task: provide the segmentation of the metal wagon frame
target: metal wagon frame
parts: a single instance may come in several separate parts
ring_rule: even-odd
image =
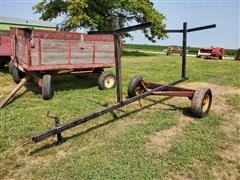
[[[89,34],[114,34],[115,50],[115,66],[117,85],[117,103],[111,105],[100,110],[90,114],[73,120],[68,123],[64,124],[60,124],[58,117],[53,117],[55,120],[56,127],[36,135],[31,138],[27,143],[36,143],[41,141],[52,136],[57,136],[58,143],[62,143],[63,139],[61,133],[69,129],[91,120],[136,101],[151,95],[176,96],[187,97],[191,100],[195,102],[193,111],[194,115],[200,118],[207,115],[211,105],[212,94],[210,89],[208,88],[197,90],[182,88],[173,86],[188,79],[186,76],[186,53],[187,37],[187,33],[206,29],[215,28],[216,24],[205,26],[189,29],[188,30],[186,21],[183,25],[183,29],[177,30],[166,30],[165,33],[182,33],[183,37],[182,67],[181,78],[173,82],[167,84],[167,85],[145,81],[139,77],[133,79],[129,84],[128,92],[129,98],[127,99],[123,99],[122,86],[122,76],[120,48],[120,39],[121,33],[133,31],[151,27],[151,23],[146,23],[138,25],[107,32],[89,32]],[[209,101],[204,104],[207,99]]]

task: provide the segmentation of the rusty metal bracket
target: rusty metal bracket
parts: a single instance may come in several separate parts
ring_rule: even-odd
[[[48,110],[46,117],[53,119],[54,119],[55,125],[56,128],[60,126],[61,125],[60,122],[60,118],[57,116],[51,116],[49,111]],[[57,132],[57,140],[58,144],[59,144],[63,143],[63,139],[60,131],[58,134]]]

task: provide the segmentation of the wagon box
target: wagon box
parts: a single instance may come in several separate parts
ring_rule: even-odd
[[[102,73],[104,68],[109,68],[115,66],[114,45],[114,39],[113,35],[90,35],[83,33],[56,31],[42,30],[38,30],[15,28],[11,28],[10,32],[11,34],[12,44],[14,51],[14,60],[11,64],[14,81],[18,83],[22,73],[33,76],[33,78],[42,88],[43,98],[48,99],[52,97],[51,87],[49,81],[51,79],[50,75],[55,75],[60,74],[64,70],[65,75],[67,73],[77,75],[91,73],[99,76],[100,80],[99,85],[101,89],[105,89],[112,88],[115,84],[115,76],[111,73],[107,74]],[[49,93],[46,97],[44,91],[47,87]],[[44,82],[46,78],[48,82]]]

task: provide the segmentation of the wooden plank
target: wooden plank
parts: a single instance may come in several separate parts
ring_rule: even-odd
[[[109,53],[105,52],[100,52],[96,51],[95,56],[95,63],[105,63],[109,64],[107,63],[112,63],[114,58],[114,53],[112,52],[107,52]]]
[[[0,103],[0,109],[4,107],[7,103],[7,101],[8,103],[10,99],[15,95],[17,91],[19,91],[22,86],[23,88],[23,86],[28,80],[27,78],[23,78],[20,82],[20,83],[15,86],[15,88],[10,91],[4,98]]]
[[[60,51],[59,52],[51,53],[42,53],[42,61],[41,65],[66,65],[68,62],[66,52]]]

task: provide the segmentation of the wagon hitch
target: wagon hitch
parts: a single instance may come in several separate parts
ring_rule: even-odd
[[[60,126],[61,125],[60,122],[60,118],[56,116],[51,116],[49,111],[48,111],[46,116],[49,118],[50,118],[54,119],[55,125],[56,128]],[[63,139],[60,131],[59,133],[58,131],[57,136],[57,140],[58,144],[59,144],[63,143]]]

